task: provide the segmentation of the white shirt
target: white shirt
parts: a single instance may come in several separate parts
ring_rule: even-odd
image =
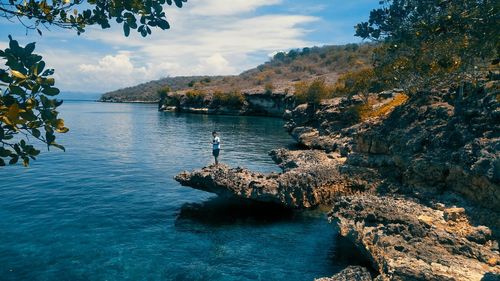
[[[213,150],[220,149],[220,139],[217,135],[215,138],[214,137],[212,142],[213,144]]]

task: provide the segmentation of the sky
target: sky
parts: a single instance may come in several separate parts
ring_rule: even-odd
[[[109,29],[102,30],[97,27],[89,27],[80,37],[74,31],[59,29],[55,27],[43,31],[43,35],[25,29],[20,24],[0,18],[0,49],[7,48],[9,34],[22,44],[36,42],[36,52],[42,55],[48,66],[55,69],[56,86],[67,92],[79,92],[102,93],[161,78],[188,75],[230,75],[237,74],[266,62],[275,52],[306,47],[362,42],[354,34],[354,26],[361,21],[366,21],[370,11],[378,6],[379,0],[303,0],[299,1],[285,0],[189,0],[182,9],[166,5],[165,9],[171,29],[165,31],[153,29],[153,34],[145,38],[133,31],[128,38],[124,36],[121,26],[114,25]]]

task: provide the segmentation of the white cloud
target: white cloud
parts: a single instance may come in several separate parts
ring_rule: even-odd
[[[227,1],[221,0],[190,0],[183,9],[169,7],[165,9],[173,29],[165,31],[154,29],[152,35],[144,38],[132,31],[129,37],[124,37],[121,27],[116,25],[109,29],[103,30],[97,27],[90,28],[80,37],[63,31],[50,33],[49,37],[45,37],[40,40],[41,46],[51,46],[40,51],[49,66],[56,69],[56,83],[62,90],[88,92],[109,91],[168,76],[191,75],[225,75],[236,74],[262,63],[267,58],[267,54],[281,50],[314,45],[315,43],[304,39],[309,32],[304,25],[319,21],[317,17],[295,14],[270,14],[257,16],[250,12],[262,6],[279,4],[283,0],[256,0],[252,1],[242,0]],[[79,46],[77,50],[73,48],[75,44]]]
[[[198,68],[196,72],[198,72],[198,74],[211,73],[209,72],[216,73],[222,75],[234,74],[236,70],[235,69],[235,68],[231,66],[228,60],[224,58],[221,54],[217,53],[207,58],[201,60],[201,64],[196,68]]]
[[[268,15],[240,19],[235,17],[216,18],[208,17],[202,20],[188,17],[178,21],[172,20],[178,28],[163,32],[158,31],[148,38],[143,38],[136,34],[132,34],[129,38],[124,37],[118,27],[107,30],[91,29],[85,35],[86,39],[100,42],[109,46],[108,54],[104,54],[72,57],[71,61],[79,60],[75,68],[74,64],[60,67],[71,72],[78,71],[78,82],[82,86],[70,85],[79,88],[73,90],[107,91],[134,85],[140,83],[168,76],[191,75],[227,75],[236,74],[262,63],[266,58],[266,54],[279,50],[306,46],[314,44],[303,39],[308,32],[302,25],[319,20],[315,17],[296,15]],[[256,52],[264,54],[257,58],[253,57]],[[192,24],[185,23],[192,18]]]
[[[279,4],[283,1],[279,0],[233,0],[229,1],[225,0],[194,0],[189,2],[189,6],[190,4],[194,8],[189,11],[196,15],[211,16],[218,16],[233,15],[253,11],[259,7]]]
[[[94,63],[87,63],[79,64],[78,67],[81,83],[99,85],[100,89],[107,91],[135,85],[139,83],[167,76],[170,73],[181,73],[186,71],[182,66],[176,63],[170,63],[166,62],[158,63],[148,63],[143,66],[133,63],[131,52],[125,52],[121,51],[116,55],[106,55]],[[220,54],[214,54],[212,56],[198,60],[197,64],[190,67],[190,74],[202,75],[208,73],[227,74],[231,74],[235,71],[228,61]]]
[[[79,65],[79,69],[83,72],[101,73],[101,74],[105,75],[111,71],[112,71],[116,74],[123,74],[127,75],[134,71],[134,67],[131,62],[128,52],[123,52],[115,56],[109,55],[104,56],[97,64],[83,64]]]
[[[97,83],[106,90],[109,90],[119,85],[122,87],[131,85],[140,81],[139,77],[152,78],[152,76],[148,75],[148,71],[146,67],[135,67],[131,61],[130,54],[129,52],[121,52],[116,55],[107,55],[100,59],[97,63],[89,64],[81,64],[78,66],[80,73],[84,81],[96,84]]]

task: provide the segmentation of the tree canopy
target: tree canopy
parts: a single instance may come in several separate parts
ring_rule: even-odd
[[[12,0],[0,0],[0,16],[12,21],[16,20],[27,28],[37,30],[38,34],[42,34],[42,27],[56,26],[57,27],[76,30],[77,34],[84,33],[86,26],[97,25],[104,29],[109,28],[112,20],[122,25],[125,36],[130,34],[131,29],[135,29],[144,37],[152,33],[151,27],[156,27],[163,30],[171,28],[170,27],[163,9],[163,4],[174,5],[180,8],[186,0],[137,0],[129,1],[123,0],[119,1],[113,0],[53,0],[49,1],[29,0],[18,1]]]
[[[63,146],[56,142],[56,133],[65,133],[69,131],[64,122],[59,116],[58,107],[64,102],[56,98],[60,91],[55,85],[54,70],[47,67],[41,56],[34,53],[36,43],[30,43],[25,46],[21,45],[9,35],[9,46],[4,50],[0,50],[0,62],[4,63],[4,67],[0,69],[0,166],[19,163],[20,159],[25,166],[41,152],[30,141],[35,140],[46,144],[47,148],[54,147],[65,150]],[[170,28],[162,4],[175,5],[180,8],[186,0],[161,0],[157,1],[147,0],[122,1],[106,0],[64,0],[40,1],[30,0],[18,1],[10,0],[6,1],[0,0],[0,17],[10,21],[16,20],[28,29],[35,30],[42,36],[42,27],[48,28],[52,26],[73,30],[80,34],[89,26],[96,25],[103,29],[110,28],[112,19],[123,26],[124,35],[129,36],[131,30],[136,30],[144,37],[152,33],[151,27],[156,27],[162,30]]]
[[[375,72],[387,83],[412,90],[429,88],[471,79],[490,63],[497,64],[500,51],[499,24],[499,8],[498,1],[489,0],[385,0],[380,2],[381,8],[372,10],[368,21],[360,23],[356,26],[356,36],[366,39],[383,42],[383,46],[375,54]]]

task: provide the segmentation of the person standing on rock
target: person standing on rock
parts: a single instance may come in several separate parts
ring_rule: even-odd
[[[215,161],[215,165],[218,165],[218,159],[220,151],[220,139],[216,131],[213,131],[212,134],[213,138],[212,143],[213,150],[212,154],[214,157]]]

